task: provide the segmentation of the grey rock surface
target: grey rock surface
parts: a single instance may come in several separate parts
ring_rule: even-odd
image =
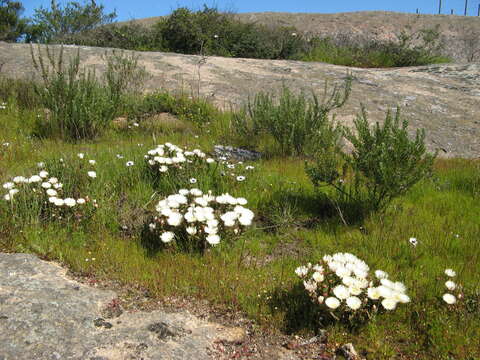
[[[0,360],[65,359],[115,360],[120,359],[209,359],[208,348],[217,337],[222,337],[229,330],[218,325],[201,320],[188,313],[168,313],[160,311],[146,312],[124,313],[114,319],[102,319],[101,309],[117,296],[114,292],[93,288],[69,279],[65,275],[66,271],[56,264],[43,261],[32,255],[24,254],[0,254]]]
[[[303,92],[308,95],[313,91],[321,100],[326,81],[331,85],[342,85],[347,76],[353,79],[351,95],[345,106],[335,112],[336,120],[350,127],[363,104],[367,110],[370,122],[383,122],[386,112],[400,106],[404,117],[410,121],[412,136],[418,128],[426,129],[426,140],[429,151],[438,150],[441,157],[480,158],[480,113],[478,109],[480,102],[480,63],[462,64],[447,64],[405,68],[373,69],[350,68],[322,63],[294,61],[211,57],[154,52],[138,52],[139,63],[144,66],[149,74],[145,87],[148,92],[157,89],[188,92],[204,98],[225,109],[237,108],[260,91],[278,92],[284,84],[296,92]],[[11,77],[38,78],[33,69],[29,45],[0,43],[0,63],[4,63],[1,71]],[[98,75],[106,68],[102,57],[108,49],[81,46],[81,65],[94,67]],[[65,47],[65,57],[76,54],[76,46]],[[52,47],[59,52],[59,46]]]
[[[240,161],[252,161],[259,160],[262,156],[262,154],[258,152],[230,146],[216,145],[215,144],[214,149],[215,156],[220,158],[222,157],[228,159],[232,159]]]

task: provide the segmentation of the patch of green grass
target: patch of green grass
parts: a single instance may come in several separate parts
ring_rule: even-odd
[[[312,186],[305,173],[304,160],[296,158],[272,158],[253,163],[256,168],[248,172],[241,170],[247,178],[243,183],[225,182],[226,191],[249,200],[248,207],[256,213],[256,225],[234,242],[225,242],[201,255],[172,250],[152,251],[144,246],[141,234],[146,219],[163,193],[144,175],[143,155],[157,144],[167,142],[211,152],[219,137],[228,122],[228,113],[212,118],[210,126],[198,126],[191,131],[199,137],[188,136],[182,131],[152,134],[133,128],[128,131],[108,131],[95,141],[71,144],[53,140],[41,140],[30,137],[33,122],[38,111],[20,110],[10,102],[5,110],[0,110],[0,141],[11,143],[0,147],[0,179],[2,183],[16,175],[33,174],[38,171],[37,162],[45,162],[65,184],[66,191],[79,191],[97,200],[99,206],[94,217],[85,226],[37,221],[12,221],[6,201],[0,200],[0,251],[33,252],[45,258],[60,261],[75,271],[146,288],[152,296],[160,298],[173,295],[204,299],[219,306],[242,311],[264,327],[288,333],[313,334],[318,328],[318,315],[294,273],[296,267],[309,261],[314,263],[324,255],[343,251],[353,253],[368,263],[372,270],[383,269],[405,284],[412,301],[393,312],[379,315],[355,332],[341,324],[328,324],[329,341],[336,343],[352,342],[357,350],[368,352],[368,358],[383,359],[398,357],[409,359],[474,359],[479,357],[480,296],[479,292],[480,232],[478,192],[479,166],[474,160],[436,160],[434,178],[421,181],[406,195],[395,200],[383,215],[373,214],[360,223],[343,224],[334,206]],[[458,271],[456,281],[464,286],[466,296],[454,307],[447,306],[441,298],[445,290],[443,270],[450,267]],[[95,169],[98,178],[87,180],[79,178],[88,169]],[[416,248],[409,243],[410,236],[419,239]],[[78,152],[86,154],[82,163],[77,156]],[[97,160],[95,165],[87,165],[87,159]],[[134,161],[134,166],[126,168],[126,161]],[[65,169],[58,162],[62,157]]]

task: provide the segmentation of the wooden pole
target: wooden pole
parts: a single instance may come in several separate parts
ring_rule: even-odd
[[[464,16],[468,15],[467,14],[467,12],[468,0],[465,0],[465,3]]]
[[[439,0],[439,5],[438,14],[441,14],[442,0]]]

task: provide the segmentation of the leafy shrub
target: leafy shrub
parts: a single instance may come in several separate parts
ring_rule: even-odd
[[[295,272],[303,281],[305,289],[314,303],[319,305],[336,320],[359,321],[364,321],[381,309],[389,311],[394,310],[399,303],[407,303],[411,301],[406,293],[406,289],[403,283],[390,281],[388,273],[376,269],[374,277],[369,274],[369,267],[366,263],[350,253],[337,253],[332,255],[325,255],[319,263],[314,265],[310,264],[298,267]]]
[[[343,106],[349,96],[351,82],[347,79],[342,92],[336,86],[328,96],[326,88],[322,103],[314,93],[309,98],[302,93],[298,95],[293,94],[288,88],[284,87],[277,101],[273,95],[266,93],[257,94],[253,102],[249,102],[242,110],[234,115],[233,122],[234,130],[241,141],[246,145],[258,144],[262,136],[271,136],[279,147],[281,155],[303,155],[309,147],[316,146],[320,143],[335,143],[339,136],[339,130],[328,118],[330,110]]]
[[[31,46],[31,54],[35,69],[40,73],[42,80],[42,85],[36,84],[36,90],[42,105],[49,111],[44,118],[39,118],[36,133],[41,136],[52,136],[56,135],[69,140],[91,139],[97,137],[108,126],[118,111],[123,95],[137,88],[145,74],[138,66],[136,57],[114,52],[105,57],[107,64],[104,83],[99,80],[93,70],[80,69],[80,49],[65,68],[63,56],[63,47],[61,47],[58,56],[47,46],[46,55],[48,63],[46,63],[39,46],[37,58]]]
[[[316,153],[314,162],[307,165],[307,173],[316,186],[325,184],[335,188],[345,202],[361,203],[364,210],[382,210],[395,198],[405,193],[419,181],[430,174],[435,156],[426,152],[424,140],[425,136],[424,130],[417,130],[414,141],[409,139],[407,119],[400,122],[400,113],[398,109],[393,118],[389,111],[383,124],[377,123],[372,129],[369,125],[365,108],[354,122],[355,130],[345,129],[345,137],[354,146],[352,151],[349,155],[338,148],[325,159],[320,151]]]

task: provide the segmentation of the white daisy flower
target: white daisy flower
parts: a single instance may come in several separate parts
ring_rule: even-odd
[[[375,273],[375,277],[376,275],[377,279],[384,279],[388,278],[388,274],[385,272],[381,270],[376,270]]]
[[[346,299],[346,303],[349,308],[353,310],[358,310],[361,306],[362,302],[361,301],[358,297],[354,296],[351,296]]]
[[[56,196],[57,196],[57,191],[53,189],[49,188],[51,189],[47,189],[46,191],[47,195],[51,197]]]
[[[350,296],[350,293],[348,288],[342,285],[337,285],[333,290],[334,295],[341,300],[346,299]]]
[[[89,177],[94,178],[96,178],[97,175],[95,171],[88,171],[88,173],[87,173]]]
[[[4,184],[3,183],[3,188],[9,190],[13,188],[14,188],[15,184],[12,182],[8,182]]]
[[[218,235],[214,234],[211,234],[206,237],[207,242],[211,245],[217,245],[220,241],[220,237]]]
[[[447,269],[446,268],[445,273],[448,277],[454,277],[456,276],[456,272],[452,269]]]
[[[167,232],[162,233],[161,237],[161,241],[165,243],[169,243],[170,242],[174,239],[175,235],[173,232],[171,232],[167,231]]]
[[[65,199],[64,200],[64,204],[69,207],[74,207],[76,204],[77,203],[75,199],[71,198],[67,198]]]
[[[196,227],[190,226],[186,228],[186,231],[188,234],[193,236],[194,235],[198,232],[197,231]]]
[[[299,266],[301,267],[297,267],[295,270],[296,275],[302,278],[306,276],[307,275],[309,270],[308,268],[304,266]]]
[[[340,305],[340,300],[334,297],[328,297],[325,301],[325,305],[329,308],[333,310],[337,309]]]
[[[379,299],[381,295],[378,289],[379,288],[373,287],[367,289],[367,294],[368,298],[372,299],[373,300],[377,300]]]
[[[183,219],[183,215],[177,212],[172,212],[168,218],[167,219],[167,223],[172,226],[179,226],[181,223]]]
[[[57,206],[59,206],[59,207],[64,205],[64,201],[63,199],[55,198],[54,204]]]
[[[455,296],[451,294],[447,293],[445,294],[444,294],[442,298],[446,303],[451,305],[456,303],[457,300]]]
[[[450,280],[446,282],[445,281],[445,285],[447,289],[451,291],[455,290],[456,286],[455,282],[454,282]]]
[[[383,300],[382,299],[381,305],[387,310],[393,310],[396,308],[397,302],[392,298],[387,298]]]
[[[29,183],[36,183],[42,181],[42,178],[38,175],[35,175],[31,176],[28,180]],[[15,179],[14,177],[14,181],[15,183]]]

